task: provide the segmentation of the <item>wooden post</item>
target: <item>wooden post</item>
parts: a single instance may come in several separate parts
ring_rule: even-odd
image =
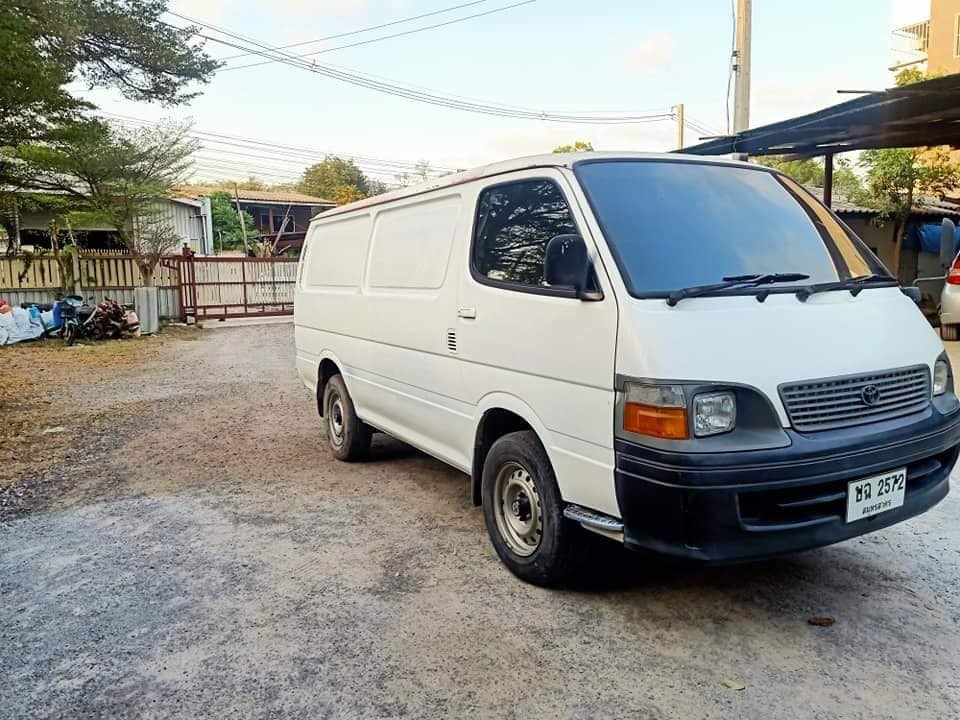
[[[823,202],[828,207],[832,207],[833,181],[834,159],[833,153],[827,153],[824,157],[824,173]]]

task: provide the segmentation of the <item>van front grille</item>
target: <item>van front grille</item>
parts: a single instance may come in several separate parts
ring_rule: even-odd
[[[860,478],[846,478],[827,482],[781,489],[745,490],[738,494],[739,513],[743,525],[753,530],[779,530],[831,521],[845,517],[848,485],[851,480]],[[942,479],[946,471],[956,461],[957,449],[952,449],[936,455],[917,460],[907,465],[906,495],[908,499],[918,491],[923,491]]]
[[[889,419],[925,409],[930,401],[930,373],[926,365],[881,372],[799,382],[780,386],[780,395],[792,426],[799,431],[814,431],[840,428]]]

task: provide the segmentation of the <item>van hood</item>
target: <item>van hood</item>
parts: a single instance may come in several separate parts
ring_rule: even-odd
[[[921,364],[931,367],[944,348],[939,338],[913,302],[897,288],[865,289],[854,298],[848,290],[817,293],[801,303],[793,293],[772,294],[762,304],[752,295],[685,299],[672,308],[663,299],[645,300],[630,298],[622,305],[617,352],[617,373],[622,376],[663,380],[689,380],[750,385],[766,393],[785,426],[789,424],[776,388],[784,383],[884,370]]]

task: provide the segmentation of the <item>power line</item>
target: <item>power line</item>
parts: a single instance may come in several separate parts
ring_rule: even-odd
[[[331,155],[354,161],[358,166],[375,167],[382,167],[400,171],[417,169],[418,162],[379,158],[348,153],[330,151],[301,146],[282,144],[227,134],[212,132],[191,128],[188,135],[204,143],[213,143],[235,147],[251,149],[264,148],[268,149],[272,155],[277,154],[299,157],[317,162]],[[116,120],[121,124],[134,127],[155,126],[155,122],[136,117],[101,111],[100,115]],[[439,173],[454,172],[458,168],[431,165],[431,169]]]
[[[367,45],[439,28],[498,13],[536,2],[538,0],[523,0],[512,4],[434,24],[329,48],[297,54],[293,57],[308,57],[344,49]],[[277,60],[267,60],[258,62],[224,68],[220,71],[235,70],[259,66],[279,61]],[[318,43],[336,36],[331,36],[310,41],[274,47],[280,50],[301,45]],[[255,53],[247,52],[219,59],[228,60],[248,56]],[[168,10],[171,15],[196,23],[201,22]],[[363,30],[344,34],[357,34]]]
[[[492,0],[473,0],[473,1],[433,11],[351,31],[344,32],[326,36],[312,40],[276,46],[280,49],[287,49],[364,33],[421,19],[488,2]],[[243,53],[218,59],[222,60],[230,60],[248,56],[253,53]]]
[[[523,0],[509,5],[483,12],[423,27],[329,48],[294,55],[294,57],[301,58],[323,54],[339,50],[362,46],[442,27],[501,12],[536,2],[536,0]],[[250,68],[270,64],[280,60],[265,60],[263,61],[221,68],[220,72]]]
[[[306,61],[279,49],[207,23],[199,23],[234,39],[252,44],[256,48],[193,31],[196,36],[259,55],[271,61],[310,71],[323,76],[390,95],[436,106],[494,116],[519,119],[528,119],[562,123],[595,125],[618,124],[639,124],[671,119],[671,112],[655,114],[618,116],[575,114],[514,107],[500,104],[467,101],[435,91],[423,92],[393,81],[376,81],[350,70],[341,70],[331,66]]]

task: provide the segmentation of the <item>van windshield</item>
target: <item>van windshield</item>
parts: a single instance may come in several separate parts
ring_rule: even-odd
[[[797,183],[783,175],[763,169],[684,161],[581,161],[574,168],[618,264],[630,294],[639,297],[663,297],[678,289],[717,282],[725,277],[787,273],[810,276],[787,287],[889,273],[861,241]],[[731,292],[758,292],[742,288]]]

